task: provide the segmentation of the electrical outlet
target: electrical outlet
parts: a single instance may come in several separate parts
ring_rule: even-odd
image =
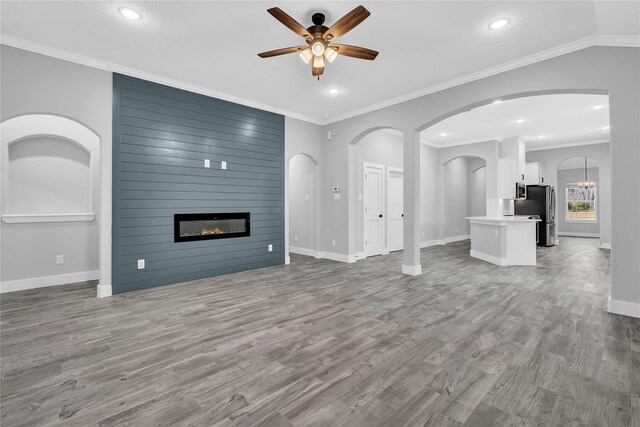
[[[210,168],[210,160],[208,159],[204,159],[204,167],[206,168]]]
[[[298,241],[298,235],[296,235],[298,234],[294,235],[294,241]]]
[[[268,246],[268,252],[272,252],[273,250],[273,246],[274,245],[270,244]]]
[[[332,240],[331,244],[332,242],[332,246],[336,246],[336,240]]]
[[[221,169],[226,170],[227,168],[227,162],[225,161],[221,161]]]
[[[143,259],[141,259],[137,261],[137,268],[140,269],[145,269],[145,260]]]
[[[61,265],[59,264],[64,264],[64,255],[56,255],[56,264]]]

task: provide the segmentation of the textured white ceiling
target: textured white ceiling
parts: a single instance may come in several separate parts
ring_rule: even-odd
[[[495,140],[518,137],[526,141],[526,147],[528,151],[566,145],[580,145],[589,143],[606,142],[610,141],[608,99],[607,95],[555,94],[512,99],[479,107],[444,120],[421,132],[421,139],[430,145],[442,147],[480,141]]]
[[[342,57],[329,65],[319,82],[311,76],[310,69],[295,54],[261,60],[256,54],[263,51],[302,44],[302,39],[265,12],[268,7],[278,6],[305,26],[311,25],[312,12],[324,12],[329,25],[360,3],[344,1],[301,2],[213,1],[2,1],[0,26],[4,43],[43,52],[51,48],[97,60],[107,68],[171,80],[254,105],[317,122],[326,122],[346,117],[418,91],[554,48],[591,37],[639,35],[638,2],[611,2],[571,1],[409,1],[384,1],[362,2],[372,15],[353,31],[337,40],[342,43],[364,46],[381,52],[373,62]],[[126,5],[144,14],[142,21],[129,21],[118,15],[117,8]],[[512,24],[502,31],[489,31],[487,24],[497,17],[510,17]],[[342,89],[338,96],[327,94],[330,86]]]

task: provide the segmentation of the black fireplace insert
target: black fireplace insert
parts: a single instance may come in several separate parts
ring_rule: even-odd
[[[187,214],[174,214],[174,242],[183,242],[201,240],[230,238],[250,236],[250,212],[242,212],[238,213],[209,213]]]

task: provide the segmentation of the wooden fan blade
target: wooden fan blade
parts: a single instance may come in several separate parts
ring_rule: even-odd
[[[331,26],[323,35],[324,39],[328,41],[341,36],[352,30],[369,16],[370,16],[370,12],[362,6],[358,6],[350,12],[345,15]]]
[[[287,27],[299,35],[310,41],[313,37],[303,26],[279,8],[275,7],[267,10],[271,15]]]
[[[278,49],[270,51],[264,52],[257,54],[262,58],[266,58],[276,56],[293,53],[298,52],[304,50],[308,48],[308,46],[297,46],[293,47],[290,47]]]
[[[325,67],[312,67],[312,75],[315,76],[319,76],[323,74],[324,72]]]
[[[378,56],[378,52],[370,49],[361,47],[348,45],[338,44],[331,44],[328,48],[332,48],[337,51],[338,54],[350,57],[369,60],[373,60]]]

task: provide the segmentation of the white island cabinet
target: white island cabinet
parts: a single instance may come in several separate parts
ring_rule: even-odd
[[[506,216],[504,217],[467,217],[471,226],[471,248],[470,255],[483,260],[500,266],[517,265],[536,265],[536,257],[537,239],[536,224],[540,219],[529,219],[528,217]]]

